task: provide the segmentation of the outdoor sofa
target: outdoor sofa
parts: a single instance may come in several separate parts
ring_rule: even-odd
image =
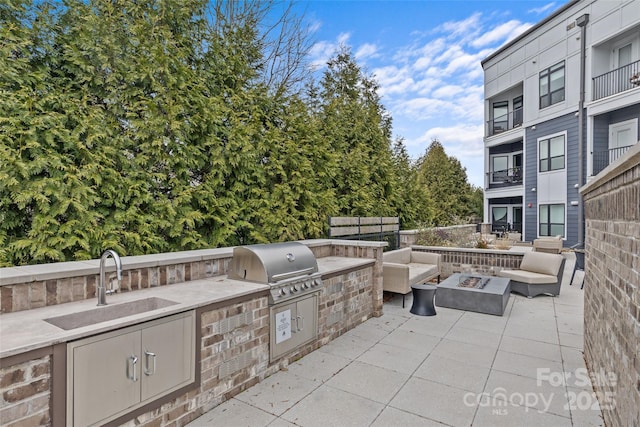
[[[530,298],[542,294],[559,295],[564,270],[565,260],[564,256],[557,254],[552,254],[541,252],[526,252],[523,256],[519,269],[510,270],[506,269],[500,271],[497,276],[509,278],[511,281],[511,291],[519,293]]]
[[[398,293],[403,295],[403,309],[405,302],[404,297],[412,291],[411,285],[421,284],[436,278],[440,282],[441,268],[441,262],[439,254],[415,251],[410,248],[404,248],[396,250],[390,251],[383,253],[383,290],[389,292]]]
[[[549,237],[542,237],[538,238],[533,241],[533,250],[536,252],[542,252],[554,254],[560,254],[562,250],[563,246],[563,241],[561,236],[551,236]]]

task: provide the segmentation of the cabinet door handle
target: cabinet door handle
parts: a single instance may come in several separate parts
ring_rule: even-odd
[[[139,381],[138,380],[137,373],[137,368],[136,366],[138,361],[138,357],[134,355],[127,358],[127,378],[135,382]]]
[[[145,375],[150,376],[154,374],[155,374],[156,368],[156,354],[145,350],[145,369],[144,371]],[[152,358],[152,367],[153,368],[149,369],[149,359]]]
[[[304,330],[304,318],[301,314],[296,317],[297,331],[301,331]],[[299,325],[302,324],[302,327]]]

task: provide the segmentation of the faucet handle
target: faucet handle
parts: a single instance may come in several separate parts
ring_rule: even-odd
[[[116,278],[110,278],[109,281],[109,289],[106,290],[106,294],[112,294],[117,293],[117,292],[120,288],[119,284],[120,280]],[[115,286],[114,284],[115,281]]]

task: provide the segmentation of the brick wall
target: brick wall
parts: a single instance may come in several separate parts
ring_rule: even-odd
[[[412,250],[441,254],[441,279],[446,278],[455,273],[466,272],[472,272],[492,276],[502,269],[518,269],[522,260],[523,253],[497,250],[438,247],[418,246],[412,246]]]
[[[51,357],[47,355],[36,359],[23,362],[10,366],[3,366],[0,370],[0,424],[7,427],[20,426],[33,426],[50,425],[51,368],[50,363]]]
[[[0,313],[8,313],[94,298],[96,297],[96,284],[99,279],[99,274],[78,276],[0,286]],[[153,287],[218,276],[226,273],[231,257],[184,263],[179,263],[161,266],[128,269],[124,269],[119,292],[126,292]],[[115,272],[106,275],[106,281],[115,278]]]
[[[585,224],[585,304],[584,315],[585,357],[589,370],[601,380],[595,381],[594,388],[599,400],[607,426],[640,426],[640,332],[640,144],[636,144],[622,159],[608,167],[591,182],[581,189],[584,200]],[[600,378],[612,373],[616,380],[605,379]]]
[[[96,284],[99,279],[99,274],[92,274],[41,281],[36,281],[0,286],[0,313],[8,313],[94,298],[96,297]],[[230,252],[227,256],[192,262],[175,262],[160,266],[133,268],[125,267],[120,285],[120,292],[127,292],[188,281],[208,278],[226,274],[232,257]],[[361,258],[381,259],[383,248],[372,245],[360,245],[338,240],[323,240],[320,244],[309,247],[316,257],[339,256]],[[382,316],[382,270],[374,272],[374,282],[379,291],[373,292],[375,316]],[[115,272],[106,275],[106,281],[115,278]]]

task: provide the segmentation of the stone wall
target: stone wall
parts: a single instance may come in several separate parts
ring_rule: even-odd
[[[584,200],[585,224],[585,301],[584,316],[585,358],[589,369],[596,378],[594,388],[600,403],[607,426],[640,426],[640,332],[640,142],[627,152],[623,157],[599,174],[596,178],[581,189]]]
[[[441,254],[441,279],[446,278],[455,273],[466,272],[471,272],[486,275],[495,276],[497,272],[503,269],[518,269],[522,260],[523,253],[499,250],[464,248],[434,247],[432,246],[412,246],[412,250],[426,252]]]

